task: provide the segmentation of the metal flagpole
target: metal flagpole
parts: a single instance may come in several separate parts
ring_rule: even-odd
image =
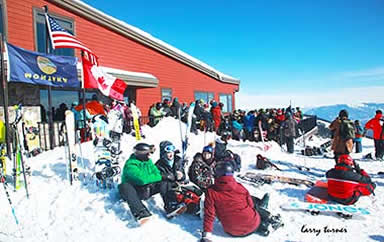
[[[11,156],[10,144],[9,139],[9,132],[10,124],[9,126],[8,101],[8,96],[7,79],[6,79],[4,62],[3,47],[5,40],[4,35],[0,34],[1,43],[0,44],[1,64],[1,87],[3,99],[4,115],[5,124],[6,126],[6,130],[5,135],[6,133],[5,141],[6,139],[7,154],[10,159]]]
[[[86,142],[88,137],[87,131],[86,118],[87,120],[86,111],[86,101],[84,83],[84,70],[82,66],[82,73],[81,84],[82,94],[83,100],[82,98],[83,112],[84,132],[84,139]],[[83,49],[82,51],[81,49],[81,55],[83,58],[84,53]]]
[[[55,147],[54,132],[53,116],[52,101],[52,89],[50,85],[48,87],[48,109],[49,121],[48,119],[49,127],[49,135],[50,149],[52,149]],[[48,26],[47,24],[46,35],[46,53],[49,54],[50,54],[49,40],[48,31]],[[46,4],[44,7],[45,13],[48,13],[48,7]]]

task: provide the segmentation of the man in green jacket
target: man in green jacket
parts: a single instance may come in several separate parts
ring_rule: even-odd
[[[138,143],[134,148],[134,152],[126,162],[124,166],[121,179],[121,183],[119,186],[119,191],[122,198],[126,200],[135,219],[141,224],[145,223],[151,216],[151,214],[142,202],[141,200],[146,200],[155,194],[160,193],[164,201],[164,205],[167,209],[167,213],[174,213],[183,208],[180,204],[174,203],[168,199],[168,194],[167,183],[169,179],[164,175],[162,176],[159,170],[153,163],[149,156],[154,152],[154,146],[143,143]]]

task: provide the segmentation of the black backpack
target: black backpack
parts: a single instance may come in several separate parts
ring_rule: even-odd
[[[352,139],[355,138],[355,129],[354,125],[352,121],[347,119],[343,119],[345,120],[341,120],[340,129],[340,137],[344,140]]]

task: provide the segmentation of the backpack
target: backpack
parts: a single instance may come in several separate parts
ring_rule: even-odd
[[[340,137],[344,140],[352,139],[355,138],[355,128],[353,122],[351,120],[345,119],[347,120],[341,120],[340,129]]]
[[[203,193],[200,189],[194,186],[181,186],[176,192],[176,198],[177,202],[181,203],[185,203],[187,206],[187,211],[185,212],[192,214],[198,214],[200,211],[200,200]]]

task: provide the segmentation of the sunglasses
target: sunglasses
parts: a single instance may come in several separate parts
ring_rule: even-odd
[[[164,149],[167,153],[170,152],[174,152],[176,149],[177,148],[173,145],[167,145]]]

